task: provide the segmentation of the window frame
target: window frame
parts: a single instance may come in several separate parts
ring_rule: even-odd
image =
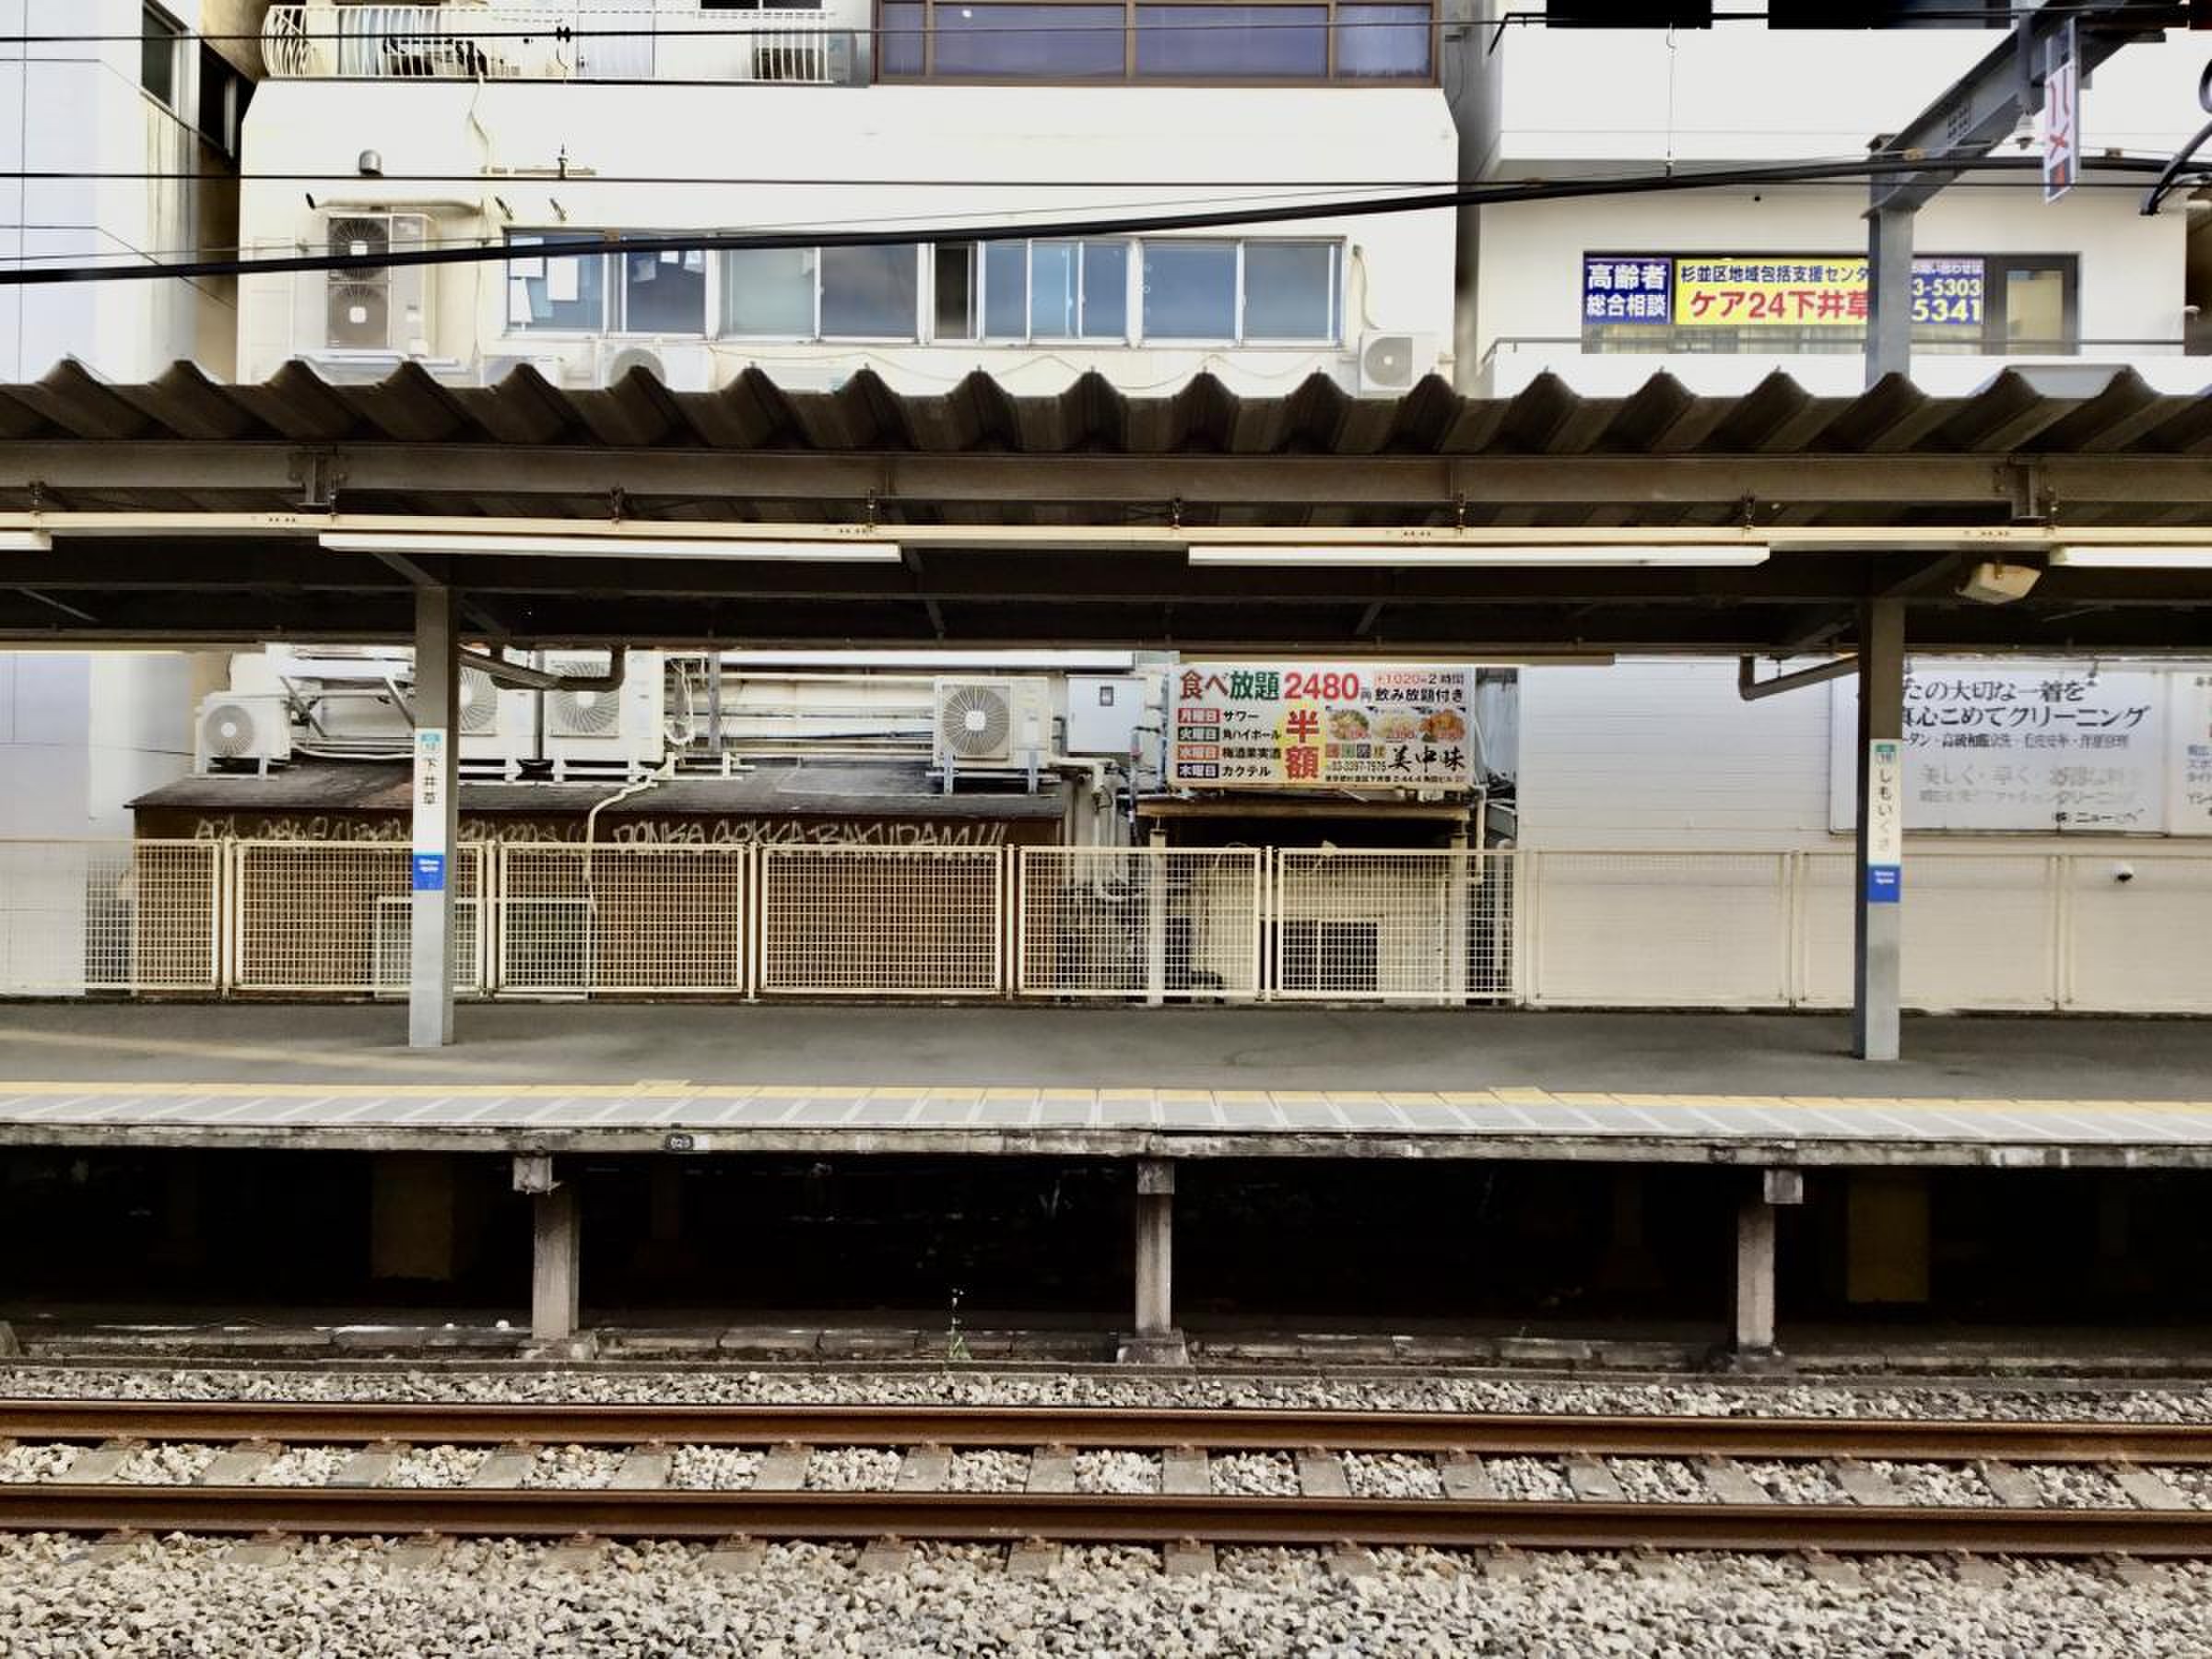
[[[1142,248],[1184,241],[1209,243],[1226,239],[1200,236],[1191,238],[1156,237],[1134,239],[1140,252],[1132,261],[1133,309],[1132,344],[1151,345],[1163,348],[1312,350],[1344,347],[1346,329],[1346,273],[1348,261],[1346,239],[1328,237],[1234,238],[1229,239],[1235,251],[1234,298],[1234,336],[1157,336],[1151,333],[1142,313],[1144,292]],[[1329,253],[1328,320],[1331,333],[1321,336],[1252,339],[1248,331],[1248,249],[1254,245],[1318,246]]]
[[[1118,0],[1122,10],[1123,61],[1120,74],[975,76],[940,72],[937,65],[936,0],[907,0],[920,7],[921,66],[915,72],[885,69],[880,51],[876,70],[878,84],[920,84],[935,81],[967,85],[1073,87],[1124,84],[1160,87],[1340,86],[1349,88],[1405,88],[1441,85],[1441,35],[1447,22],[1439,5],[1429,4],[1425,71],[1403,75],[1350,75],[1340,71],[1337,49],[1340,30],[1351,25],[1339,13],[1359,8],[1359,0]],[[1322,12],[1326,42],[1324,71],[1318,76],[1139,75],[1136,65],[1138,6],[1161,4],[1240,9],[1255,5],[1306,4]],[[885,40],[884,6],[895,0],[875,0],[869,16],[875,41]],[[1002,4],[1097,6],[1100,0],[998,0]],[[1377,23],[1373,27],[1396,30],[1424,26],[1410,23]]]
[[[184,113],[185,105],[192,101],[183,48],[191,34],[182,22],[149,0],[141,5],[141,35],[137,81],[141,91],[171,115],[196,127],[196,111],[189,117]],[[157,92],[147,82],[146,67],[155,50],[155,33],[165,33],[169,61],[166,93]]]
[[[609,270],[611,257],[605,250],[548,256],[545,250],[557,244],[558,233],[539,229],[507,229],[504,244],[510,258],[502,263],[501,305],[501,338],[509,340],[593,340],[618,336],[609,324],[612,312]],[[524,246],[536,247],[538,257],[570,257],[598,262],[601,272],[598,294],[599,323],[596,326],[515,325],[506,304],[507,285],[517,279],[507,269],[519,239]],[[587,249],[595,239],[594,232],[576,232],[578,247]]]

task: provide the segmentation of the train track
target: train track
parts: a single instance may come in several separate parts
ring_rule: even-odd
[[[2198,1509],[2159,1468],[2212,1465],[2212,1426],[1430,1414],[1310,1411],[919,1406],[159,1403],[74,1401],[0,1402],[0,1449],[74,1448],[57,1478],[0,1480],[0,1529],[16,1531],[731,1538],[876,1538],[1230,1545],[1396,1545],[2212,1558],[2212,1509]],[[893,1448],[902,1455],[888,1490],[817,1490],[806,1484],[818,1448]],[[671,1485],[672,1464],[685,1447],[758,1448],[759,1463],[742,1490]],[[576,1489],[523,1484],[538,1451],[585,1446],[620,1454],[606,1484]],[[1213,1458],[1274,1453],[1296,1467],[1295,1491],[1268,1497],[1217,1492]],[[465,1486],[386,1485],[409,1447],[489,1448]],[[1431,1496],[1359,1496],[1347,1476],[1347,1454],[1419,1459]],[[1937,1465],[1970,1472],[1989,1503],[1915,1503],[1882,1465]],[[1019,1490],[947,1490],[953,1456],[976,1448],[1028,1453]],[[220,1448],[190,1484],[123,1478],[135,1453],[175,1441]],[[1097,1453],[1147,1453],[1157,1490],[1081,1490],[1078,1460]],[[258,1477],[288,1446],[345,1449],[344,1465],[328,1484],[268,1485]],[[1781,1500],[1747,1472],[1747,1462],[1817,1468],[1838,1501]],[[1700,1497],[1640,1500],[1621,1484],[1636,1459],[1692,1469]],[[2038,1465],[2089,1468],[2118,1500],[2096,1506],[2048,1502]],[[1560,1493],[1514,1496],[1496,1480],[1502,1459],[1547,1465]]]

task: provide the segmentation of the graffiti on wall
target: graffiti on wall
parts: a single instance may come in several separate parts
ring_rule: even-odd
[[[825,820],[747,818],[603,820],[596,837],[597,844],[616,846],[753,846],[846,845],[893,847],[995,847],[1007,843],[1009,826],[1006,820]],[[342,815],[204,815],[193,822],[192,840],[249,839],[288,841],[366,841],[406,843],[410,832],[406,820],[394,818],[354,818]],[[463,816],[459,839],[465,842],[582,844],[586,837],[582,820],[538,821]]]

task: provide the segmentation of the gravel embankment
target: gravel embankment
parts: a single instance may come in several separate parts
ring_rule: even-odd
[[[2212,1422],[2212,1385],[2077,1384],[2062,1387],[1798,1382],[1782,1384],[1710,1380],[1571,1382],[1461,1375],[1387,1379],[1311,1373],[1123,1377],[1095,1373],[998,1373],[978,1371],[938,1371],[502,1369],[344,1371],[198,1367],[171,1370],[22,1364],[0,1367],[0,1397],[221,1400],[740,1403],[1220,1406],[1769,1417],[2097,1420],[2151,1423]]]
[[[124,1555],[93,1559],[79,1539],[41,1535],[0,1540],[0,1653],[39,1659],[97,1653],[341,1653],[358,1659],[421,1655],[663,1655],[968,1654],[1142,1655],[1485,1653],[1561,1659],[1662,1653],[1682,1658],[1908,1654],[1919,1659],[2177,1658],[2204,1653],[2212,1567],[2163,1567],[2126,1585],[2091,1565],[2009,1566],[1997,1585],[1969,1584],[1941,1562],[1888,1558],[1865,1561],[1855,1582],[1818,1577],[1792,1558],[1704,1557],[1638,1563],[1607,1555],[1529,1555],[1520,1577],[1487,1577],[1466,1557],[1377,1550],[1373,1577],[1336,1579],[1317,1552],[1225,1549],[1209,1575],[1169,1579],[1148,1549],[1072,1549],[1045,1579],[1007,1573],[995,1549],[924,1545],[905,1572],[862,1575],[851,1547],[771,1546],[754,1573],[719,1571],[698,1545],[616,1547],[583,1566],[554,1566],[543,1549],[507,1542],[458,1542],[427,1565],[402,1565],[376,1543],[314,1544],[270,1566],[236,1563],[217,1541],[148,1542]]]

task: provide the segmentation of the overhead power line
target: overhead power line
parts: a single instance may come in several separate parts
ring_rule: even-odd
[[[581,255],[924,244],[1016,239],[1077,239],[1239,228],[1333,218],[1366,218],[1484,206],[1939,172],[2041,169],[2039,157],[1940,156],[1868,157],[1841,161],[1790,163],[1589,179],[1547,180],[1474,185],[1406,195],[1363,197],[1285,207],[1232,207],[1182,214],[1142,213],[1105,218],[1010,221],[950,228],[911,225],[876,229],[801,229],[759,233],[692,231],[645,235],[577,233],[573,240],[547,240],[536,245]],[[506,245],[431,247],[359,254],[315,253],[110,265],[0,269],[0,288],[377,269],[403,266],[501,263],[517,256]],[[2100,162],[2105,168],[2145,174],[2162,171],[2156,160]]]

